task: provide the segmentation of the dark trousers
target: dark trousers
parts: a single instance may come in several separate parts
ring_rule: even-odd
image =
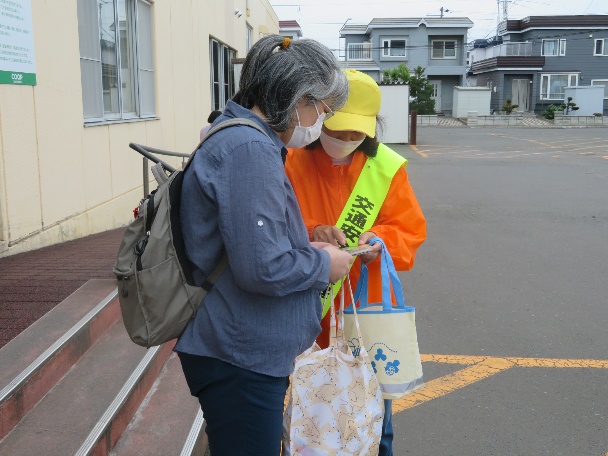
[[[383,420],[381,441],[380,442],[379,456],[393,456],[393,450],[392,446],[393,440],[392,409],[392,400],[386,400],[385,398],[384,403],[385,411]]]
[[[192,395],[198,397],[204,416],[211,455],[216,456],[262,456],[277,456],[280,452],[282,432],[282,421],[285,394],[289,383],[289,377],[273,377],[252,372],[213,358],[179,353],[183,371]]]

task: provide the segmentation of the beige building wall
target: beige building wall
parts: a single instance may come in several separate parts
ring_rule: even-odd
[[[267,0],[154,0],[153,11],[156,98],[156,119],[88,126],[83,121],[77,13],[75,0],[57,0],[46,2],[32,0],[33,25],[37,86],[0,85],[0,257],[46,246],[126,225],[132,218],[132,211],[143,195],[142,180],[143,158],[127,147],[131,141],[166,150],[191,152],[197,144],[199,132],[211,110],[209,42],[210,36],[236,50],[239,58],[245,56],[247,22],[252,27],[254,42],[266,33],[278,33],[278,18]],[[243,12],[240,18],[235,13],[236,8]],[[180,159],[168,160],[179,166]]]

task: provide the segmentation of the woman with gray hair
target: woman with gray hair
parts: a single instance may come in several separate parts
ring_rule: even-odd
[[[229,263],[175,346],[191,393],[198,398],[205,417],[211,453],[215,455],[279,455],[284,399],[295,357],[313,344],[319,333],[322,309],[318,293],[347,274],[353,257],[326,243],[311,243],[293,190],[284,170],[286,147],[301,148],[319,138],[323,121],[345,103],[348,91],[347,82],[333,55],[327,48],[312,40],[302,40],[291,43],[288,38],[272,35],[259,40],[249,52],[243,66],[238,92],[213,125],[238,117],[253,121],[263,132],[246,125],[231,126],[211,135],[202,145],[185,171],[180,205],[182,230],[187,254],[194,267],[194,279],[201,286],[225,254]]]

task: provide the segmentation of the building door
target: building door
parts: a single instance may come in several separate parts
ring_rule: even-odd
[[[526,79],[514,79],[512,83],[512,103],[518,105],[517,111],[529,111],[530,97],[530,80]]]
[[[435,111],[440,113],[441,109],[441,81],[439,80],[429,80],[429,83],[432,85],[433,89],[433,95],[432,97],[435,101]]]

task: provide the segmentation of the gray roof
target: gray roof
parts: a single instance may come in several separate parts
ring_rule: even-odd
[[[374,61],[340,61],[339,66],[344,69],[353,69],[363,71],[380,71],[378,64]]]
[[[342,33],[365,33],[367,29],[368,25],[366,24],[355,24],[347,23],[341,30]]]
[[[370,29],[379,28],[413,28],[418,27],[423,24],[427,27],[432,28],[470,28],[475,25],[468,17],[411,17],[409,18],[374,18],[367,24],[351,24],[347,23],[341,30],[341,34],[368,34]]]

